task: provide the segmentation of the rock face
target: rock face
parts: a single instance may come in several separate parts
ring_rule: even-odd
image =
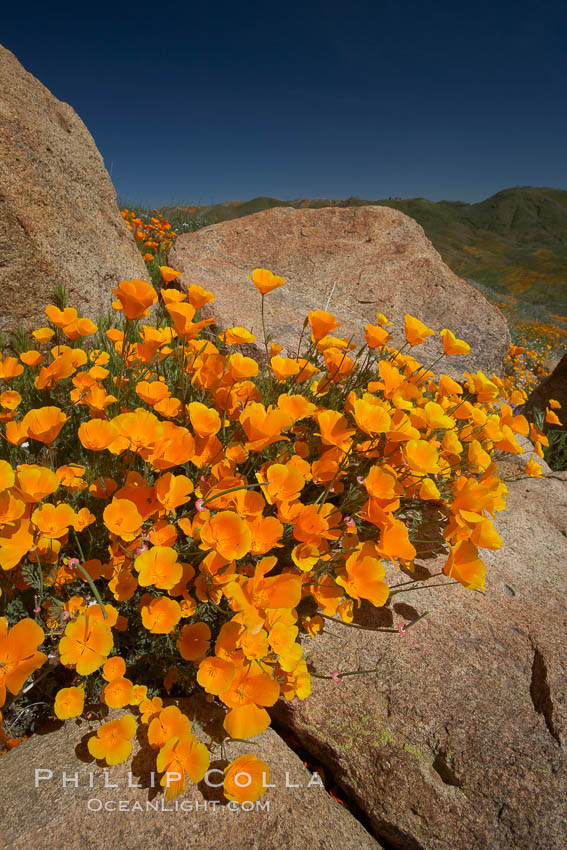
[[[15,850],[49,850],[61,846],[73,850],[104,850],[109,847],[154,850],[158,848],[189,848],[218,850],[229,847],[233,850],[265,850],[269,848],[298,848],[311,850],[380,850],[380,846],[347,809],[337,802],[318,784],[309,784],[312,774],[274,731],[269,730],[250,744],[231,744],[228,751],[230,760],[250,751],[269,764],[271,788],[261,797],[255,810],[231,810],[219,789],[210,787],[203,781],[197,785],[190,784],[184,795],[169,803],[164,798],[157,773],[151,788],[151,772],[155,770],[155,754],[135,739],[133,754],[126,763],[106,769],[93,760],[85,743],[98,726],[95,722],[71,720],[55,731],[37,734],[0,759],[0,821],[2,825],[1,846]],[[211,768],[223,770],[219,748],[211,754]],[[211,774],[210,783],[222,782],[222,773]],[[117,718],[123,712],[112,712],[105,720]],[[35,787],[36,769],[53,772],[40,773]],[[66,787],[62,787],[64,771],[68,777]]]
[[[369,627],[394,626],[428,610],[430,615],[410,629],[406,636],[356,630],[338,623],[326,623],[335,637],[322,635],[309,645],[309,660],[318,673],[378,668],[377,674],[345,678],[341,684],[315,678],[314,692],[306,701],[277,706],[278,720],[291,727],[303,745],[331,771],[347,797],[355,800],[368,817],[377,839],[388,847],[408,850],[501,850],[506,849],[559,850],[567,845],[565,750],[567,723],[565,636],[567,632],[566,578],[567,548],[567,472],[548,479],[522,479],[509,483],[508,510],[495,516],[504,548],[483,555],[487,568],[487,594],[483,596],[443,580],[448,586],[397,594],[379,611],[361,608],[354,620]],[[424,572],[438,573],[443,559],[417,559]],[[390,583],[408,581],[391,569]]]
[[[147,279],[146,268],[116,205],[116,195],[102,159],[86,127],[70,106],[57,100],[43,85],[23,68],[12,53],[0,46],[0,330],[8,335],[21,325],[45,324],[44,306],[52,301],[55,288],[63,283],[69,292],[69,303],[83,315],[93,318],[110,307],[110,288],[123,279]]]
[[[536,408],[544,412],[550,399],[554,399],[560,402],[562,406],[560,410],[556,411],[563,424],[563,430],[567,430],[567,352],[556,365],[551,374],[544,378],[536,388],[531,393],[526,403],[524,411],[529,417]],[[552,426],[556,428],[560,426]]]
[[[467,357],[452,357],[445,361],[453,372],[482,370],[499,372],[509,343],[509,333],[503,315],[473,288],[455,275],[444,263],[427,238],[422,228],[410,217],[387,207],[370,206],[357,208],[294,209],[276,208],[240,219],[225,222],[179,237],[169,257],[169,264],[182,273],[181,281],[186,284],[199,283],[216,293],[212,311],[221,327],[240,325],[254,331],[262,348],[261,299],[247,276],[256,267],[265,267],[286,279],[286,285],[266,296],[267,329],[275,341],[287,347],[288,355],[296,351],[304,318],[310,309],[327,309],[345,324],[336,333],[363,342],[365,324],[375,321],[378,310],[395,322],[394,341],[403,342],[403,316],[409,312],[437,331],[446,326],[471,344],[472,354]],[[416,353],[430,363],[442,350],[438,339],[430,339]]]

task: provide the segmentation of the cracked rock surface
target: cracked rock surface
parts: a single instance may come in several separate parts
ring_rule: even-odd
[[[257,810],[230,810],[219,789],[208,787],[204,781],[196,785],[189,783],[188,791],[178,799],[179,807],[184,800],[186,808],[175,809],[175,801],[166,802],[159,786],[160,773],[155,776],[156,788],[151,789],[151,771],[155,771],[155,753],[135,739],[133,754],[125,763],[108,768],[95,762],[87,750],[86,741],[99,725],[95,722],[70,720],[55,730],[35,735],[0,759],[0,824],[0,846],[14,850],[51,850],[59,846],[71,850],[102,850],[113,847],[135,850],[183,850],[187,848],[219,850],[346,850],[380,850],[381,846],[346,808],[337,802],[317,783],[309,785],[313,774],[271,728],[251,742],[229,745],[229,759],[251,752],[269,764],[271,785],[259,801]],[[221,772],[211,775],[212,784],[221,782],[224,765],[218,750],[212,753],[210,767]],[[52,770],[52,778],[42,772],[35,788],[35,769]],[[115,719],[124,712],[112,711],[104,720]],[[195,727],[193,731],[204,741],[209,741]]]
[[[389,605],[377,611],[362,606],[354,620],[368,626],[389,626],[409,621],[427,609],[430,614],[404,636],[355,630],[339,623],[325,623],[332,635],[318,637],[305,649],[315,671],[322,673],[379,667],[375,675],[346,678],[339,684],[317,678],[309,700],[277,705],[278,720],[292,728],[302,745],[332,771],[336,781],[366,814],[375,835],[386,847],[407,850],[486,850],[506,848],[558,850],[567,846],[565,744],[567,729],[566,679],[567,573],[567,473],[556,473],[554,479],[523,479],[509,482],[508,510],[496,515],[496,526],[503,539],[502,550],[483,553],[487,568],[487,592],[484,596],[454,585],[394,595]],[[418,568],[437,573],[445,559],[421,557]],[[388,573],[391,584],[408,580],[391,566]]]
[[[246,327],[256,333],[258,349],[263,350],[260,298],[248,276],[255,267],[264,267],[285,278],[286,284],[265,298],[266,326],[274,341],[286,347],[288,356],[296,354],[302,324],[309,310],[330,310],[343,324],[336,333],[363,342],[365,324],[375,323],[378,310],[394,321],[394,342],[403,344],[403,317],[408,311],[437,331],[447,327],[472,345],[471,356],[444,359],[442,368],[457,376],[461,370],[499,372],[509,344],[509,332],[503,315],[472,287],[452,272],[444,263],[416,221],[400,212],[386,207],[373,206],[356,208],[295,209],[277,208],[208,227],[179,237],[169,256],[169,264],[183,273],[180,281],[186,285],[198,282],[217,296],[209,311],[223,328],[236,325]],[[417,352],[430,363],[442,351],[439,339],[431,338]]]

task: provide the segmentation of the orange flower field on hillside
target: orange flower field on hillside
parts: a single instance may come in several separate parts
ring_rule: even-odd
[[[60,721],[79,716],[96,703],[125,711],[119,719],[103,722],[87,743],[91,756],[111,766],[129,758],[139,725],[145,728],[168,799],[204,777],[211,755],[188,716],[165,698],[190,697],[222,713],[227,740],[251,738],[266,730],[276,700],[308,699],[315,674],[309,666],[309,645],[334,617],[351,624],[363,600],[378,608],[415,584],[414,561],[424,545],[443,557],[440,583],[460,583],[466,591],[485,592],[484,550],[502,546],[493,518],[506,507],[507,486],[497,475],[496,454],[522,452],[522,438],[529,438],[541,457],[547,436],[515,411],[527,395],[512,379],[467,372],[462,383],[417,361],[415,354],[435,332],[410,314],[405,317],[405,346],[399,351],[390,346],[390,321],[381,314],[365,330],[365,344],[359,347],[340,335],[340,318],[317,308],[306,317],[303,349],[291,356],[264,333],[265,366],[236,348],[257,338],[243,327],[220,329],[198,312],[215,297],[196,284],[178,290],[176,270],[163,266],[161,291],[143,281],[122,281],[113,291],[114,322],[97,325],[62,303],[46,307],[46,326],[33,331],[27,348],[5,355],[0,363],[0,705],[6,714],[0,745],[14,746],[11,724],[37,680]],[[256,800],[263,792],[269,766],[251,753],[227,764],[224,793],[229,800]],[[152,262],[160,243],[173,238],[159,218],[148,231],[139,220],[124,214]],[[254,269],[249,279],[262,301],[286,282],[267,269]],[[446,329],[439,332],[446,357],[469,353],[468,344]],[[332,671],[322,677],[337,682],[361,671]],[[235,778],[246,767],[254,781],[243,789]],[[549,422],[561,421],[557,403],[548,409]],[[526,475],[542,474],[533,458],[525,467]],[[392,640],[413,625],[401,623],[393,631]],[[167,772],[182,776],[169,786]]]

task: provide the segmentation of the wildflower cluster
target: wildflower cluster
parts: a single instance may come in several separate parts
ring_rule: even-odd
[[[504,360],[504,383],[509,395],[513,395],[515,405],[524,402],[529,394],[549,372],[544,362],[551,356],[552,349],[550,345],[540,346],[526,344],[522,345],[511,344]]]
[[[145,214],[137,214],[131,210],[124,208],[121,212],[122,217],[126,223],[128,228],[132,233],[143,259],[146,263],[153,281],[157,286],[160,282],[158,267],[166,262],[166,257],[178,234],[174,232],[171,225],[158,210],[153,209],[153,215]]]
[[[397,592],[396,571],[412,572],[418,551],[446,552],[442,573],[471,590],[483,591],[486,571],[479,551],[502,546],[492,518],[505,507],[506,486],[497,476],[494,451],[522,452],[517,436],[530,434],[528,422],[500,399],[503,383],[480,372],[467,374],[462,384],[419,363],[411,353],[435,332],[410,314],[405,317],[405,346],[399,351],[390,346],[390,322],[382,313],[365,330],[365,344],[357,350],[350,339],[335,335],[341,323],[328,311],[311,310],[304,324],[305,345],[292,357],[264,338],[269,363],[263,368],[237,348],[256,339],[245,327],[227,328],[216,335],[198,311],[215,297],[199,285],[158,291],[144,281],[123,281],[113,290],[118,321],[103,331],[72,308],[46,307],[49,324],[34,331],[32,347],[1,359],[0,564],[0,700],[14,705],[28,678],[43,666],[57,684],[53,711],[61,720],[83,714],[86,700],[128,710],[120,719],[103,723],[87,744],[93,757],[114,765],[128,758],[138,725],[144,725],[164,786],[169,771],[183,777],[165,791],[171,797],[205,776],[210,752],[195,736],[190,719],[175,705],[163,705],[164,692],[197,696],[200,691],[223,712],[225,735],[236,740],[257,735],[269,727],[269,709],[279,699],[308,698],[313,674],[304,655],[307,637],[317,637],[330,617],[350,623],[363,599],[380,608]],[[240,759],[225,769],[227,799],[255,799],[263,792],[260,781],[241,789],[234,778]],[[263,299],[285,281],[265,269],[255,269],[250,278]],[[469,346],[447,329],[440,331],[445,355],[468,354]],[[268,766],[250,755],[242,757],[257,780]]]

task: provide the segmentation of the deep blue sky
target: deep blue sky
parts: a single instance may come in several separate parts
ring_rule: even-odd
[[[478,201],[509,185],[535,185],[567,188],[567,17],[565,2],[418,2],[394,0],[358,0],[289,2],[156,2],[29,3],[12,1],[0,16],[0,41],[59,98],[71,104],[87,125],[101,151],[121,199],[155,206],[178,202],[207,203],[269,195],[282,198],[359,196],[370,200],[391,196]]]

